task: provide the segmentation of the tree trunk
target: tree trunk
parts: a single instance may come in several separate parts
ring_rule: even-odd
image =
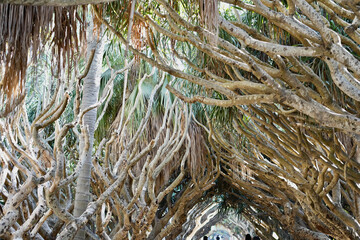
[[[97,109],[95,108],[86,113],[83,118],[84,127],[88,128],[89,140],[89,147],[87,152],[82,152],[85,145],[85,141],[84,137],[81,137],[80,142],[80,160],[82,165],[80,171],[77,181],[75,198],[74,215],[75,217],[79,217],[85,210],[90,200],[90,183],[92,163],[92,151],[97,113]],[[88,56],[91,50],[95,49],[95,54],[88,73],[84,80],[83,87],[83,94],[81,108],[81,112],[92,105],[96,104],[98,98],[101,74],[103,52],[104,50],[103,41],[96,38],[98,37],[93,35],[88,43]],[[80,229],[75,238],[76,239],[85,239],[85,231]]]

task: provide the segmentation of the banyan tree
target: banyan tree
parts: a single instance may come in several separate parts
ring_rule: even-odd
[[[209,232],[212,225],[219,224],[232,231],[234,239],[241,239],[249,232],[265,239],[359,239],[360,231],[360,2],[356,0],[160,0],[59,0],[1,0],[0,6],[0,239],[199,239]]]

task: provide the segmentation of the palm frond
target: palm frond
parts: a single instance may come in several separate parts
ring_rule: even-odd
[[[75,52],[79,47],[79,41],[85,40],[84,8],[72,7],[27,6],[7,4],[0,4],[0,61],[3,70],[1,78],[0,91],[2,97],[2,101],[6,105],[5,109],[0,109],[3,115],[11,111],[16,105],[16,99],[22,99],[24,96],[24,85],[26,70],[28,63],[29,51],[33,60],[36,60],[38,54],[44,44],[48,43],[52,46],[52,50],[54,59],[62,59],[64,66],[67,59],[71,59]],[[61,62],[57,61],[60,67]],[[81,19],[80,15],[84,16]]]

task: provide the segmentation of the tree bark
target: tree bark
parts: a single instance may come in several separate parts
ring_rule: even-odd
[[[82,152],[85,145],[85,138],[80,138],[80,156],[81,168],[76,187],[74,214],[75,217],[79,217],[85,210],[90,200],[90,183],[92,163],[92,150],[97,113],[97,109],[95,108],[86,113],[83,118],[83,127],[87,128],[89,136],[89,146],[87,152]],[[104,48],[102,39],[99,41],[97,36],[93,35],[89,42],[89,52],[95,48],[95,54],[89,70],[88,74],[84,80],[81,110],[82,111],[97,103],[98,98],[101,74],[102,60]],[[75,239],[85,239],[85,231],[80,229]]]

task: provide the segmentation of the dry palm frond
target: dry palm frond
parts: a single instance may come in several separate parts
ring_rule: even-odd
[[[134,48],[140,51],[146,44],[146,37],[145,26],[144,22],[137,18],[135,18],[134,21],[134,23],[132,27],[131,39],[131,43]],[[141,61],[140,60],[139,56],[136,55],[134,56],[136,61],[137,62]]]
[[[215,45],[217,42],[217,38],[219,29],[218,28],[219,24],[218,23],[219,19],[218,0],[200,0],[200,15],[202,23],[207,29],[215,35],[215,37],[211,36],[208,36],[208,40],[210,43]]]
[[[204,138],[205,134],[203,130],[200,126],[193,123],[193,124],[190,125],[189,132],[191,141],[190,150],[190,155],[188,163],[188,167],[191,175],[194,180],[198,180],[198,177],[204,176],[206,169],[208,169],[208,159],[210,156],[210,154],[206,145],[206,139]]]
[[[20,5],[0,4],[0,63],[4,71],[2,72],[0,88],[0,95],[5,107],[2,111],[7,112],[14,108],[18,99],[24,97],[24,89],[25,74],[28,62],[29,51],[31,51],[33,60],[35,60],[41,46],[46,42],[50,42],[53,48],[54,58],[58,58],[62,56],[63,62],[70,58],[78,47],[79,41],[85,38],[85,24],[80,24],[80,31],[79,39],[77,32],[80,20],[77,7],[71,7],[25,6]],[[3,112],[0,116],[5,114]]]

